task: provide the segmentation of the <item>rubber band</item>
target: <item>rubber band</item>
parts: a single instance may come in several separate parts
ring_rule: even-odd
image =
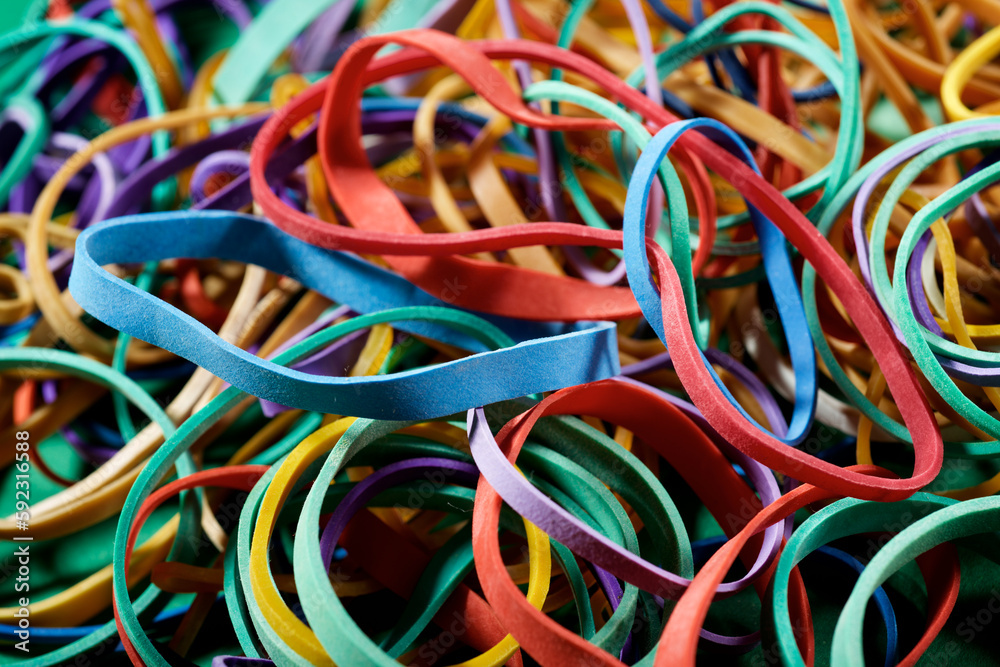
[[[175,445],[162,448],[140,475],[130,493],[130,502],[144,492],[140,490],[155,482],[157,477],[156,466],[165,465],[168,469],[173,459],[183,451],[182,447],[189,447],[197,435],[196,431],[185,430],[179,433]],[[152,652],[147,640],[137,641],[141,634],[138,630],[134,614],[124,606],[125,592],[123,585],[119,586],[119,580],[116,576],[117,609],[120,621],[147,664],[158,661],[159,654]],[[327,339],[331,334],[335,336],[343,330],[343,325],[338,325],[294,346],[276,358],[278,362],[294,360],[296,356],[302,355],[307,346],[315,348],[317,344],[316,338]],[[226,390],[204,408],[206,417],[210,421],[219,417],[218,406],[231,406],[240,400],[241,392],[234,388]],[[122,518],[119,522],[120,531],[131,525],[131,514],[134,510],[135,504],[127,504],[122,513]],[[116,549],[116,568],[123,567],[123,550]],[[364,328],[366,318],[358,318],[349,322],[353,326]],[[385,315],[392,317],[392,311],[386,311]],[[163,459],[164,463],[156,463],[157,458]],[[205,429],[204,419],[199,419]],[[222,413],[228,411],[222,408]]]
[[[651,326],[663,342],[667,345],[662,317],[656,305],[659,296],[648,277],[649,264],[643,249],[630,241],[645,236],[642,221],[637,231],[632,231],[631,224],[636,220],[644,220],[649,179],[644,177],[644,160],[661,161],[678,137],[686,130],[705,128],[705,132],[717,131],[742,149],[744,159],[755,166],[750,157],[749,152],[740,142],[738,137],[724,126],[709,120],[701,121],[682,121],[657,134],[640,159],[630,183],[625,222],[625,259],[629,274],[629,282]],[[810,341],[805,336],[806,323],[797,292],[793,292],[788,301],[780,300],[777,304],[787,336],[793,366],[798,365],[802,370],[797,373],[795,409],[787,435],[778,436],[795,445],[804,438],[810,429],[816,402],[814,355]],[[751,217],[761,240],[765,269],[770,283],[775,284],[794,280],[783,237],[756,209],[751,209]],[[716,383],[723,392],[728,392],[712,370]],[[742,411],[738,403],[729,395],[732,404]]]
[[[660,595],[672,597],[676,594],[676,588],[683,585],[683,578],[651,568],[644,563],[640,566],[633,556],[609,543],[581,526],[575,526],[571,518],[562,513],[558,523],[553,516],[542,521],[541,514],[535,513],[534,520],[574,551],[583,550],[583,556],[626,580],[648,590],[656,591]],[[546,512],[551,515],[559,512],[555,506],[545,502],[542,495],[535,492],[518,477],[511,475],[500,476],[504,466],[499,466],[498,451],[492,452],[488,443],[492,438],[485,429],[484,415],[478,413],[470,417],[470,440],[473,455],[487,480],[504,495],[515,508],[526,515],[533,515],[530,503],[537,507],[541,504],[548,505]],[[746,577],[722,588],[722,592],[733,593],[751,583],[758,570],[767,566],[767,558],[757,560]],[[637,401],[649,396],[641,391],[635,391],[632,385],[621,385],[621,392],[631,391],[633,400]],[[571,537],[569,530],[581,531],[580,535]],[[517,502],[527,495],[522,505]],[[548,405],[543,401],[541,410]],[[596,555],[603,550],[608,554]]]
[[[855,531],[879,530],[899,516],[912,517],[936,509],[945,501],[925,494],[916,494],[913,498],[887,506],[886,515],[874,512],[868,504],[847,500],[835,503],[817,513],[813,524],[806,523],[794,534],[782,556],[775,574],[776,585],[774,602],[778,641],[781,642],[785,664],[801,664],[798,654],[791,642],[792,633],[787,618],[787,600],[782,586],[787,577],[787,572],[806,553],[820,543],[825,543],[836,537]],[[866,578],[867,566],[858,581],[859,586]],[[818,533],[812,527],[823,523],[822,531]],[[823,519],[828,516],[837,516],[837,520]]]
[[[342,281],[334,273],[350,267],[350,263],[337,266],[335,257],[323,251],[306,260],[301,251],[289,249],[284,257],[299,264],[280,266],[281,256],[270,255],[275,244],[296,243],[273,228],[247,217],[204,214],[209,225],[191,226],[185,237],[190,245],[172,250],[157,244],[157,248],[142,248],[124,241],[134,235],[128,227],[138,222],[150,228],[143,238],[161,238],[161,233],[150,226],[157,224],[175,228],[178,221],[171,216],[147,217],[140,220],[123,220],[85,231],[79,238],[71,289],[79,303],[111,324],[126,330],[136,337],[173,348],[177,340],[176,334],[163,337],[162,320],[147,328],[140,319],[128,317],[128,299],[134,300],[136,311],[148,309],[149,297],[98,268],[112,260],[131,262],[164,258],[163,251],[180,256],[219,256],[220,251],[229,255],[234,249],[229,242],[238,226],[240,237],[246,240],[247,255],[232,257],[295,275],[309,265],[310,273],[301,277],[319,290]],[[232,383],[241,384],[254,395],[295,407],[350,414],[358,410],[371,415],[421,415],[427,418],[455,413],[478,401],[466,394],[451,402],[441,396],[438,405],[409,408],[403,403],[381,405],[366,393],[366,385],[372,388],[382,385],[389,377],[357,382],[350,378],[320,378],[293,371],[269,371],[270,379],[261,382],[258,375],[270,365],[215,337],[209,330],[174,310],[175,325],[203,338],[201,343],[174,349],[181,355],[216,370],[216,374]],[[566,354],[589,360],[576,384],[611,375],[617,370],[607,350],[609,327],[605,325],[591,331],[562,335],[535,344],[561,346]],[[522,387],[510,388],[508,395],[486,395],[478,403],[488,403],[556,388],[545,379],[546,368],[535,365],[533,376]],[[459,374],[464,362],[457,361],[433,371],[398,376],[399,389],[376,389],[380,396],[386,391],[398,392],[401,401],[407,396],[424,396],[422,391],[413,392],[406,383],[421,382],[420,375],[454,371]],[[468,336],[484,341],[477,325],[457,311],[441,310],[440,318],[453,317],[451,324]],[[502,353],[494,363],[519,368],[518,354],[532,355],[530,344],[510,348],[511,358]],[[374,304],[342,293],[337,296],[359,311],[364,312]],[[99,294],[113,285],[119,293],[114,308],[106,312],[100,304],[111,303]],[[204,342],[219,348],[217,362],[208,359]],[[118,246],[125,254],[115,257],[99,248],[102,241],[106,248]],[[316,282],[322,264],[326,264],[327,277]],[[488,352],[471,363],[490,363]],[[289,384],[281,389],[276,384],[283,375]],[[327,385],[328,398],[316,392]],[[174,311],[164,304],[165,314]]]
[[[955,539],[970,535],[993,532],[991,520],[996,517],[996,498],[989,497],[975,499],[947,507],[918,520],[903,530],[879,552],[863,573],[844,608],[844,612],[858,607],[858,599],[873,582],[886,578],[890,572],[897,569],[907,560],[949,539]],[[845,641],[848,633],[860,630],[852,620],[843,612],[838,620],[833,640],[832,653],[834,664],[845,664],[845,660],[854,660],[857,665],[864,661]]]
[[[33,666],[124,660],[141,665],[367,664],[654,665],[730,662],[975,662],[993,649],[946,621],[955,607],[986,593],[995,549],[991,535],[954,542],[993,507],[976,498],[996,492],[996,369],[998,157],[990,134],[1000,71],[987,57],[1000,13],[992,0],[878,6],[860,3],[486,1],[226,2],[94,0],[25,9],[30,19],[0,30],[0,85],[6,108],[0,133],[0,354],[13,360],[0,377],[0,440],[31,434],[31,532],[2,518],[0,535],[32,536],[31,655],[22,655],[17,599],[6,599],[0,631],[9,661]],[[858,579],[843,615],[836,597],[850,576]],[[880,611],[871,633],[860,632],[869,602]]]

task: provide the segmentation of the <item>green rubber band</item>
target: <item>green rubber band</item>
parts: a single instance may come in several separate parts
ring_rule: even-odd
[[[771,45],[793,52],[816,65],[836,89],[841,101],[841,120],[833,159],[825,168],[782,192],[786,197],[794,200],[823,187],[824,192],[820,200],[807,215],[810,219],[817,219],[860,165],[863,146],[863,120],[861,116],[859,63],[849,22],[843,5],[834,1],[828,6],[841,50],[840,59],[810,31],[782,7],[751,0],[727,5],[694,27],[687,36],[657,55],[657,68],[662,77],[695,57],[734,46],[753,44]],[[769,31],[744,31],[729,33],[724,30],[725,25],[737,17],[750,14],[758,14],[774,19],[792,34]],[[744,212],[726,219],[718,228],[722,229],[749,221],[748,214]],[[625,79],[632,86],[640,86],[645,77],[641,67]]]
[[[409,649],[453,591],[472,570],[474,565],[471,541],[471,525],[467,525],[453,536],[435,553],[425,569],[397,624],[390,635],[380,642],[380,648],[393,658],[397,658]]]
[[[581,504],[584,513],[576,512],[577,517],[586,520],[585,512],[589,512],[595,523],[593,527],[634,553],[639,553],[639,544],[635,530],[626,512],[608,489],[591,473],[571,459],[541,446],[526,444],[519,456],[519,463],[532,472],[540,472],[555,480],[560,480],[559,486]],[[623,595],[618,607],[596,635],[588,639],[596,646],[614,655],[619,655],[632,628],[639,596],[639,588],[626,582],[623,588]],[[534,476],[532,481],[548,494],[552,495]],[[571,561],[575,562],[575,556],[564,547],[560,545]],[[589,611],[589,595],[586,603]]]
[[[34,159],[44,148],[50,137],[51,129],[47,113],[35,98],[23,95],[17,95],[6,101],[5,111],[17,109],[23,113],[29,125],[24,128],[24,135],[6,164],[0,172],[0,207],[6,207],[12,188],[26,177],[32,168]]]
[[[0,371],[9,371],[24,367],[42,370],[56,371],[100,385],[125,396],[154,422],[158,424],[166,437],[174,432],[175,426],[157,402],[133,380],[94,360],[65,351],[45,348],[20,347],[0,349]],[[117,644],[117,627],[112,619],[89,635],[45,654],[14,663],[22,667],[47,667],[60,664],[77,656],[97,649],[102,650],[101,645],[110,640]],[[141,612],[153,605],[161,592],[153,586],[149,586],[139,597],[134,604],[135,609]],[[177,462],[178,468],[189,473],[194,471],[193,461],[188,456]]]
[[[339,440],[330,452],[314,482],[299,516],[293,560],[295,578],[301,604],[309,623],[317,638],[334,663],[360,667],[397,664],[394,660],[380,651],[378,645],[357,627],[350,615],[334,592],[320,554],[320,534],[318,518],[322,509],[325,492],[342,466],[356,454],[383,436],[410,425],[413,422],[376,421],[359,418]],[[293,664],[306,664],[300,659]]]
[[[241,512],[237,536],[237,564],[244,597],[256,635],[271,659],[282,665],[304,664],[302,658],[289,647],[271,627],[256,604],[251,586],[250,559],[249,557],[253,531],[264,495],[277,470],[275,465],[260,479],[251,492]]]
[[[48,0],[6,0],[0,10],[0,35],[9,32],[26,23],[38,21],[43,19],[48,6]]]
[[[782,552],[772,583],[773,589],[772,609],[777,644],[783,665],[787,667],[804,667],[805,663],[800,654],[789,613],[790,576],[793,569],[810,553],[822,546],[842,537],[869,532],[882,532],[913,520],[914,515],[924,516],[957,502],[948,498],[920,492],[909,499],[894,503],[879,503],[848,498],[835,502],[811,516],[793,532]],[[861,600],[861,608],[855,612],[859,621],[864,618],[864,609],[875,588]],[[860,590],[861,581],[866,575],[862,574],[852,596]]]
[[[886,544],[867,565],[847,600],[836,625],[832,645],[831,664],[836,667],[864,665],[862,644],[856,639],[861,636],[865,605],[870,593],[904,565],[917,556],[945,542],[976,535],[1000,531],[1000,497],[989,496],[946,506],[907,527]]]
[[[124,396],[160,427],[166,437],[174,432],[175,426],[157,402],[134,381],[126,376],[92,359],[65,351],[46,348],[21,347],[0,349],[0,371],[5,371],[24,366],[39,370],[51,370],[60,372],[101,385]]]
[[[114,549],[114,593],[122,624],[134,646],[148,666],[170,667],[148,639],[133,610],[124,576],[125,545],[136,513],[157,484],[184,453],[214,424],[246,397],[245,393],[234,387],[228,387],[197,413],[185,421],[151,458],[133,485],[119,518]],[[283,365],[293,364],[343,335],[381,323],[405,320],[427,320],[447,324],[478,338],[487,344],[508,343],[509,339],[500,330],[472,315],[457,310],[425,307],[407,307],[362,316],[334,325],[298,343],[275,357],[274,362]],[[261,640],[269,651],[268,639],[261,635]],[[253,506],[248,498],[249,515],[254,513]],[[242,574],[244,586],[249,584],[249,579]],[[267,487],[259,482],[255,489]]]
[[[315,634],[333,660],[339,664],[364,665],[394,665],[391,658],[379,652],[377,646],[354,623],[333,591],[323,567],[319,549],[319,516],[325,491],[338,472],[356,455],[388,433],[401,427],[404,423],[358,420],[341,438],[331,451],[312,487],[299,518],[294,559],[297,588],[308,593],[300,595],[300,602]],[[565,456],[552,459],[555,464],[548,468],[548,472],[574,472],[579,476],[571,485],[579,493],[584,491],[578,485],[587,477],[582,474],[589,464],[606,475],[607,471],[621,473],[622,461],[628,461],[636,467],[628,471],[652,475],[637,459],[626,459],[632,455],[612,441],[610,447],[593,437],[587,442],[572,440],[571,461],[582,463],[579,469]],[[657,487],[661,490],[663,485],[657,483],[637,488],[647,495],[632,493],[627,500],[643,517],[645,526],[663,528],[666,523],[674,530],[683,525],[676,514],[677,520],[649,522],[647,508],[639,504],[643,498],[658,500]],[[621,614],[620,618],[629,620],[607,630],[614,647],[627,636],[635,609],[628,597],[631,614]],[[687,547],[685,556],[690,560],[690,548],[686,541],[686,534],[681,530],[682,537],[674,536],[670,541],[654,541],[654,544],[678,544],[682,538]],[[599,485],[585,487],[600,498]],[[533,436],[545,437],[544,429],[535,428]],[[579,421],[580,428],[589,430],[593,435],[600,435]],[[621,538],[622,534],[605,528],[606,533]],[[603,629],[594,640],[603,643]],[[620,521],[628,518],[622,513],[614,518]],[[562,425],[575,425],[567,419],[562,419]],[[614,499],[609,493],[604,499],[606,503]],[[663,510],[676,509],[661,503]],[[548,492],[554,494],[555,488],[545,487]],[[510,403],[505,410],[517,410]],[[694,570],[688,559],[687,570]],[[586,503],[600,507],[603,503]]]
[[[690,238],[690,225],[685,194],[678,175],[669,160],[663,160],[658,170],[661,182],[666,192],[670,223],[671,255],[684,291],[691,326],[702,349],[707,346],[708,329],[699,322],[700,305],[697,298],[692,265]],[[615,122],[632,141],[642,148],[651,140],[651,135],[640,122],[616,104],[589,91],[558,81],[544,81],[530,85],[523,93],[523,97],[529,101],[548,99],[573,103],[595,112]]]
[[[653,543],[663,554],[659,566],[687,578],[694,577],[693,553],[687,532],[676,528],[684,525],[681,515],[669,494],[653,473],[634,455],[608,436],[574,417],[554,416],[539,420],[532,429],[531,438],[569,459],[575,461],[626,501],[638,514]],[[518,414],[510,403],[485,407],[485,412],[491,422],[507,423]]]
[[[851,382],[829,344],[820,323],[816,297],[816,270],[810,263],[804,262],[802,274],[802,294],[806,317],[816,349],[834,382],[849,402],[860,410],[865,416],[886,433],[904,442],[912,442],[909,432],[903,425],[891,419],[875,405]],[[896,155],[931,138],[948,135],[959,127],[971,127],[996,122],[991,119],[978,119],[949,125],[945,128],[934,128],[906,138],[861,167],[839,191],[820,217],[817,228],[822,235],[828,236],[843,210],[849,205],[866,180],[882,165]],[[993,458],[1000,455],[1000,441],[995,440],[988,442],[945,441],[945,455],[950,458]]]
[[[213,95],[222,106],[233,106],[247,103],[253,99],[269,70],[293,40],[329,8],[338,2],[345,2],[351,0],[274,0],[265,6],[228,52],[213,80]]]
[[[912,355],[927,379],[946,402],[973,425],[995,438],[1000,438],[1000,421],[977,405],[962,392],[944,370],[922,333],[923,329],[915,318],[906,288],[906,267],[921,234],[948,211],[958,204],[966,200],[979,190],[992,184],[1000,173],[1000,164],[990,166],[960,182],[922,208],[914,215],[906,229],[897,252],[894,276],[893,294],[896,310],[899,316],[897,323],[901,330]]]
[[[552,132],[552,141],[554,152],[560,166],[563,186],[570,195],[572,201],[586,224],[594,228],[609,229],[611,228],[597,210],[588,194],[584,189],[574,168],[573,159],[569,151],[562,133]],[[568,50],[571,46],[580,23],[594,3],[594,0],[582,0],[572,5],[562,25],[556,45]],[[562,69],[554,68],[550,73],[551,82],[562,82]],[[554,116],[559,114],[559,103],[554,98],[550,111]],[[524,91],[525,96],[539,84],[534,84]],[[615,249],[613,253],[620,258],[623,252]],[[622,169],[622,174],[627,173]]]
[[[638,542],[628,517],[608,490],[584,470],[568,459],[537,445],[527,445],[522,468],[532,474],[540,472],[560,482],[556,486],[540,481],[543,489],[583,520],[597,523],[592,527],[612,535],[629,549],[638,549]],[[638,589],[627,586],[619,607],[599,632],[595,634],[593,618],[590,609],[590,597],[575,558],[571,552],[557,543],[553,543],[553,548],[573,589],[583,636],[610,652],[620,652],[631,626],[638,597]],[[423,575],[397,627],[408,627],[406,634],[399,636],[400,630],[390,639],[395,645],[394,650],[386,648],[386,640],[381,643],[389,657],[396,658],[408,647],[409,641],[427,625],[434,614],[454,588],[474,566],[470,540],[463,546],[460,562],[454,564],[460,573],[450,573],[454,584],[429,590],[425,587],[440,580],[441,567],[436,556]],[[463,532],[464,538],[468,541],[472,535]]]
[[[264,654],[264,650],[251,629],[252,621],[249,616],[247,601],[243,591],[237,559],[237,547],[236,540],[230,539],[227,544],[223,562],[224,576],[224,593],[227,611],[239,644],[245,656],[251,658],[261,658]],[[241,511],[241,515],[248,510],[245,504]]]

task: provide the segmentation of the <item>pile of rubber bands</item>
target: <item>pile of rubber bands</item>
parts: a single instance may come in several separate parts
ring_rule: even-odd
[[[1000,187],[1000,23],[1000,0],[1,0],[0,18],[0,664],[255,667],[270,665],[386,666],[977,665],[1000,665]]]

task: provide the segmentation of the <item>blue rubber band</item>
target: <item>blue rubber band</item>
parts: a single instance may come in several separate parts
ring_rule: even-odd
[[[659,338],[666,346],[659,291],[652,279],[645,244],[646,214],[650,185],[667,153],[681,135],[688,130],[697,129],[710,136],[714,134],[735,155],[759,172],[752,155],[738,135],[722,123],[711,119],[694,119],[670,124],[659,131],[645,148],[637,163],[627,193],[624,222],[624,246],[626,266],[629,283],[644,315]],[[811,428],[815,411],[818,385],[815,355],[802,301],[784,237],[778,229],[756,209],[749,205],[750,216],[760,241],[764,268],[783,325],[795,376],[795,403],[787,436],[774,436],[787,444],[797,445],[805,438]],[[702,353],[705,365],[720,390],[745,417],[763,431],[768,432],[750,416],[735,399]]]
[[[619,373],[615,324],[605,322],[565,334],[526,341],[498,350],[482,351],[490,345],[484,333],[501,334],[483,319],[447,306],[408,282],[349,255],[312,246],[253,216],[211,211],[151,214],[116,219],[87,229],[78,237],[69,290],[87,312],[111,327],[180,355],[249,393],[276,403],[312,411],[384,419],[428,419],[457,413],[472,407],[611,377]],[[349,378],[313,376],[262,359],[225,341],[194,318],[103,270],[101,264],[156,261],[177,257],[226,259],[254,264],[293,278],[360,313],[371,313],[402,305],[416,306],[409,313],[432,308],[451,321],[447,328],[396,316],[401,329],[463,347],[479,354],[428,368],[411,370],[387,376]]]

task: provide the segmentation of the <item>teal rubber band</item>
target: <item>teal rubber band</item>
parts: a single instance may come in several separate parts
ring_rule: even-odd
[[[397,658],[410,648],[452,592],[472,570],[474,565],[471,541],[471,526],[467,525],[449,539],[433,556],[422,574],[414,593],[408,601],[398,622],[391,633],[379,643],[380,649],[393,658]]]
[[[26,123],[23,138],[18,143],[9,160],[0,172],[0,207],[7,207],[12,188],[25,178],[32,168],[34,158],[41,153],[49,139],[51,130],[47,114],[35,98],[24,95],[17,95],[6,101],[4,115],[13,110],[21,115]]]
[[[563,186],[569,194],[574,205],[586,224],[592,227],[604,229],[610,229],[608,224],[596,209],[590,197],[584,189],[574,168],[574,159],[580,160],[580,157],[571,156],[562,132],[551,132],[554,153],[560,166]],[[580,23],[594,4],[594,0],[582,0],[572,4],[560,30],[556,45],[565,49],[570,48]],[[656,240],[666,249],[671,248],[663,227],[658,230]],[[562,69],[554,68],[550,75],[552,82],[562,82]],[[551,110],[552,115],[559,115],[559,103],[553,99]],[[612,249],[612,253],[620,258],[622,253],[617,249]],[[622,174],[626,175],[630,171],[620,164]],[[615,133],[614,138],[620,140],[620,136]],[[616,160],[620,159],[616,150]]]
[[[0,37],[0,55],[24,44],[57,35],[75,35],[98,40],[107,43],[122,53],[134,69],[144,96],[149,117],[157,117],[163,115],[167,110],[151,67],[137,44],[120,31],[115,30],[99,22],[79,19],[71,19],[65,21],[55,22],[47,21],[36,24],[30,24]],[[169,134],[164,131],[158,131],[152,135],[152,145],[154,157],[160,157],[169,151]]]
[[[43,20],[48,4],[48,0],[7,0],[0,11],[0,35],[14,30],[25,23]]]
[[[530,445],[525,448],[524,469],[532,474],[543,472],[549,479],[560,480],[558,487],[535,479],[546,491],[583,520],[600,522],[594,527],[613,535],[629,549],[638,550],[638,544],[632,524],[613,495],[590,474],[570,460],[541,446]],[[559,543],[552,543],[553,549],[571,583],[584,637],[612,653],[620,652],[631,626],[638,597],[638,589],[627,585],[620,606],[595,636],[593,618],[590,611],[590,598],[573,554]],[[390,657],[396,658],[421,629],[429,623],[431,618],[454,587],[435,589],[436,602],[430,603],[419,593],[428,593],[419,584],[396,628],[409,627],[406,634],[382,641],[382,647]],[[471,542],[463,546],[460,574],[454,581],[455,586],[473,567]],[[434,568],[437,554],[421,579],[436,579],[440,567]],[[385,649],[387,640],[395,644],[394,648]]]
[[[148,666],[170,667],[146,636],[130,601],[124,577],[125,547],[130,530],[138,510],[157,484],[198,438],[248,395],[236,387],[229,387],[181,425],[153,455],[134,483],[120,515],[116,533],[113,564],[114,569],[113,588],[122,624],[134,646]],[[293,364],[345,334],[383,322],[391,322],[394,318],[439,320],[443,309],[425,308],[404,308],[360,317],[337,324],[298,343],[276,356],[274,362],[283,365]],[[269,480],[274,471],[269,471],[254,488],[243,512],[248,516],[255,514],[251,500],[262,498],[264,480]],[[268,646],[268,638],[260,637],[266,649],[280,648]],[[249,585],[249,578],[241,572],[244,587]],[[243,568],[246,564],[238,562],[238,567]],[[259,488],[261,496],[253,495]],[[449,321],[452,316],[443,315]]]
[[[582,511],[574,513],[585,521],[589,512],[593,522],[592,527],[611,537],[627,549],[638,554],[640,550],[636,532],[626,512],[600,479],[578,464],[572,459],[541,446],[526,444],[519,457],[519,462],[536,474],[540,472],[554,480],[560,480],[560,486],[582,505]],[[619,655],[632,628],[639,597],[639,588],[626,582],[623,587],[623,594],[618,607],[595,636],[588,638],[594,645],[614,655]],[[561,563],[568,559],[575,562],[575,557],[566,547],[559,545],[562,551]],[[548,494],[553,495],[534,477],[532,481]],[[589,608],[589,595],[586,602]]]
[[[793,532],[781,554],[774,577],[772,606],[776,637],[783,665],[787,667],[805,667],[799,652],[789,613],[789,582],[792,569],[812,551],[839,538],[869,532],[885,532],[888,526],[897,526],[914,520],[914,516],[932,515],[944,507],[955,505],[956,501],[943,497],[920,492],[909,499],[893,503],[878,503],[847,498],[836,502],[811,516]],[[854,611],[859,621],[864,618],[864,609],[877,585],[861,601],[861,608]],[[870,578],[867,566],[855,586],[851,599],[862,589],[862,582]]]
[[[676,171],[669,160],[663,160],[658,167],[658,174],[666,192],[670,224],[671,256],[680,277],[692,329],[702,350],[707,346],[708,330],[700,323],[698,315],[700,308],[695,289],[690,242],[690,225],[684,191]],[[638,120],[617,105],[589,91],[559,81],[547,81],[534,84],[524,91],[523,96],[528,101],[549,99],[572,102],[597,113],[617,123],[626,135],[642,149],[650,142],[651,136]]]
[[[772,45],[796,53],[817,66],[834,86],[841,100],[841,120],[834,157],[827,167],[783,192],[788,199],[796,199],[824,186],[824,195],[808,214],[809,219],[817,219],[860,165],[863,143],[863,120],[861,116],[859,63],[849,22],[841,2],[829,2],[829,8],[841,51],[839,59],[793,16],[780,6],[750,0],[727,5],[694,27],[688,35],[657,56],[657,69],[663,76],[694,57],[733,46],[754,43]],[[789,31],[791,35],[767,31],[743,31],[728,34],[723,27],[733,19],[748,14],[758,14],[774,19]],[[749,220],[746,212],[720,222],[719,230]],[[632,86],[640,85],[645,75],[640,67],[625,79]]]
[[[252,629],[252,620],[249,615],[246,597],[243,591],[237,558],[237,547],[236,540],[229,538],[223,560],[224,578],[224,585],[223,589],[227,611],[239,644],[245,656],[251,658],[261,658],[265,653]],[[247,511],[245,504],[240,514]]]
[[[1000,497],[989,496],[947,506],[919,520],[903,530],[885,545],[868,564],[855,586],[842,611],[835,629],[832,646],[831,663],[835,667],[864,665],[862,646],[857,638],[861,636],[864,617],[864,604],[872,591],[913,558],[943,543],[975,535],[1000,531]]]
[[[364,665],[392,665],[392,659],[379,653],[375,644],[357,629],[330,586],[319,551],[319,513],[322,509],[324,495],[335,476],[354,457],[385,435],[405,424],[358,420],[341,438],[330,452],[306,499],[297,527],[294,560],[294,569],[301,603],[311,627],[331,658],[339,664]],[[577,493],[598,494],[585,503],[587,507],[605,507],[608,501],[615,516],[607,516],[604,521],[613,520],[619,521],[619,538],[629,533],[627,518],[608,491],[599,492],[600,484],[585,481],[590,475],[563,456],[552,456],[548,472],[575,473],[575,482],[569,486]],[[607,630],[614,647],[623,640],[630,626],[623,623]],[[546,456],[544,449],[535,449],[535,455]],[[622,620],[631,618],[630,614],[621,614]],[[586,498],[582,496],[573,499],[578,502]],[[579,450],[573,461],[581,458]],[[594,639],[603,643],[603,636]],[[627,599],[632,612],[631,598]]]
[[[907,227],[899,246],[894,274],[893,297],[899,318],[897,324],[902,331],[911,353],[927,379],[941,396],[960,414],[976,427],[995,438],[1000,438],[1000,421],[977,405],[962,392],[944,370],[922,333],[923,329],[915,319],[906,289],[906,266],[920,235],[947,212],[979,190],[993,183],[1000,172],[1000,163],[984,169],[951,188],[916,213]]]
[[[325,492],[344,463],[381,437],[407,426],[412,422],[378,421],[358,419],[347,431],[330,452],[315,480],[299,515],[293,559],[295,580],[299,594],[299,600],[308,621],[317,638],[334,663],[362,667],[399,664],[380,650],[377,644],[360,631],[334,591],[322,562],[319,548],[320,538],[319,516],[322,509]],[[295,664],[307,664],[298,660]]]
[[[252,100],[271,67],[293,40],[324,12],[338,2],[345,2],[354,0],[274,0],[265,6],[228,52],[213,80],[213,91],[215,99],[223,106],[231,106],[243,104]]]

